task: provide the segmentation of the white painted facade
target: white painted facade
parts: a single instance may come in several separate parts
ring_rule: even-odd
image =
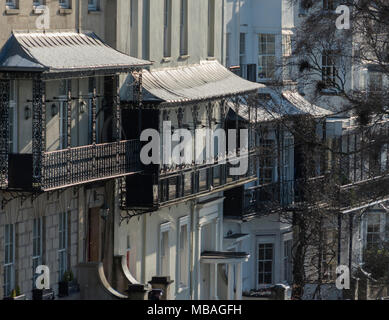
[[[218,299],[223,292],[218,292],[218,264],[201,262],[201,254],[205,251],[221,251],[223,247],[223,192],[217,192],[210,195],[163,207],[154,212],[144,214],[116,227],[114,251],[115,255],[123,255],[130,251],[130,270],[139,282],[147,283],[155,276],[170,276],[172,283],[167,299]],[[223,52],[223,0],[174,1],[118,1],[118,49],[136,56],[151,60],[153,64],[152,69],[167,70],[171,68],[193,65],[205,60],[222,60]],[[185,123],[193,123],[190,105],[185,108],[184,115]],[[200,102],[199,120],[204,122],[205,106]],[[168,119],[172,121],[172,126],[177,127],[177,118],[173,110]],[[128,14],[135,10],[133,24],[128,24]],[[182,29],[186,32],[186,48],[182,48]],[[184,259],[179,256],[185,246]],[[186,240],[182,239],[183,229],[186,233]],[[126,92],[122,90],[122,95],[126,98]],[[187,11],[182,11],[183,4]],[[219,117],[216,111],[215,118]],[[168,34],[167,38],[164,29]]]
[[[240,66],[240,75],[248,79],[270,85],[278,75],[276,73],[273,79],[261,78],[259,43],[260,35],[269,35],[273,37],[272,41],[273,49],[271,54],[274,58],[274,69],[281,64],[283,56],[291,54],[283,45],[283,35],[291,36],[293,32],[295,16],[296,14],[294,8],[290,6],[287,0],[266,1],[244,0],[226,0],[225,7],[226,51],[224,62],[227,67]],[[251,290],[255,290],[282,283],[286,284],[291,283],[291,257],[286,246],[291,245],[292,237],[291,225],[282,222],[277,214],[265,216],[258,216],[248,222],[224,219],[224,236],[226,237],[230,234],[248,234],[240,242],[233,242],[224,239],[225,250],[247,251],[251,254],[249,262],[243,265],[243,292],[248,294]],[[275,158],[273,165],[272,182],[294,180],[293,171],[294,165],[293,150],[284,150],[283,159]],[[259,255],[259,249],[267,247],[271,252],[271,257],[265,262]],[[270,273],[267,279],[259,279],[259,269],[262,262]],[[269,125],[269,133],[266,139],[272,140],[275,146],[278,144],[274,128]],[[278,165],[284,168],[280,177],[277,169]],[[286,152],[290,153],[286,164],[284,156]],[[260,182],[255,182],[244,187],[248,188]],[[258,177],[260,172],[258,167]]]

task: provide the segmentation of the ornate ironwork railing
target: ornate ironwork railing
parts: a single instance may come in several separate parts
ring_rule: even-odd
[[[389,175],[384,175],[355,182],[345,185],[339,187],[339,191],[337,200],[342,209],[350,209],[358,206],[388,198],[389,196]]]
[[[249,188],[250,189],[245,190],[243,209],[243,215],[267,213],[283,208],[295,203],[313,200],[313,197],[320,196],[321,192],[323,188],[324,178],[323,176],[318,176],[307,180],[303,179],[290,180],[281,182],[275,182]]]
[[[198,166],[188,167],[179,171],[172,172],[159,177],[159,202],[164,203],[177,200],[199,194],[221,189],[228,185],[232,185],[253,177],[255,174],[255,155],[245,155],[245,157],[248,162],[248,170],[242,174],[238,175],[231,174],[230,169],[237,167],[229,162],[199,165]],[[236,157],[227,160],[229,161],[238,159]]]
[[[42,190],[48,190],[66,186],[80,184],[101,179],[119,176],[123,176],[141,170],[140,156],[140,144],[139,140],[126,140],[124,141],[79,147],[44,153],[42,168]]]

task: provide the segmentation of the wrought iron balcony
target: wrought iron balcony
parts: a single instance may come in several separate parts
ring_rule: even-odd
[[[32,167],[33,158],[31,154],[11,154],[9,158],[9,188],[26,190],[35,189],[42,191],[48,191],[75,185],[78,185],[106,179],[121,177],[140,171],[141,167],[139,156],[140,152],[140,144],[139,140],[125,140],[125,141],[85,146],[43,153],[42,162],[41,186],[33,186],[32,179]]]
[[[254,216],[269,214],[276,212],[283,209],[289,208],[294,205],[313,200],[316,196],[320,196],[322,192],[323,181],[324,177],[320,176],[315,178],[294,180],[270,183],[252,187],[247,189],[243,187],[230,190],[225,194],[226,198],[224,205],[224,215],[227,217],[241,219],[248,219]]]
[[[191,199],[211,193],[220,191],[235,187],[249,182],[255,180],[255,162],[256,156],[253,154],[248,156],[249,169],[244,175],[231,175],[229,169],[236,166],[229,163],[219,163],[199,165],[180,168],[176,168],[170,171],[161,171],[157,166],[154,172],[147,172],[147,170],[137,175],[127,177],[124,192],[125,196],[122,202],[123,209],[140,208],[149,208],[156,209],[159,207],[182,201]]]
[[[342,210],[352,209],[356,207],[361,206],[374,202],[389,198],[389,175],[383,175],[376,177],[355,182],[340,186],[337,199]]]

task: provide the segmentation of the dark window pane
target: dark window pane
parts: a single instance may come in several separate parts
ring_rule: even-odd
[[[272,260],[273,258],[273,248],[271,247],[272,248],[267,248],[266,250],[265,259],[268,260]]]
[[[271,262],[266,262],[264,263],[265,267],[264,265],[265,269],[265,272],[270,272],[271,274],[272,270],[272,262],[270,261]]]
[[[266,273],[264,279],[265,277],[264,282],[266,284],[271,284],[272,282],[272,274],[270,274]]]

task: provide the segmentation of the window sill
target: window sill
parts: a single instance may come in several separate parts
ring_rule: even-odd
[[[259,76],[257,82],[262,83],[274,83],[275,81],[274,79],[270,78],[259,78]]]
[[[72,13],[72,9],[70,8],[61,8],[59,9],[59,13],[60,15],[64,15],[71,14]]]
[[[98,9],[88,9],[88,14],[97,15],[101,14],[101,11]]]
[[[216,57],[207,57],[206,60],[211,61],[217,60],[216,59]]]
[[[296,85],[298,82],[294,80],[288,79],[284,79],[283,82],[284,84],[289,85]]]
[[[179,60],[186,60],[190,58],[190,55],[180,55],[179,58]]]
[[[20,12],[21,11],[17,8],[6,8],[5,13],[7,15],[18,15]]]
[[[44,8],[34,7],[32,13],[32,14],[36,15],[40,15],[43,14],[45,9]]]
[[[162,59],[162,63],[166,63],[171,61],[171,57],[163,57]]]

